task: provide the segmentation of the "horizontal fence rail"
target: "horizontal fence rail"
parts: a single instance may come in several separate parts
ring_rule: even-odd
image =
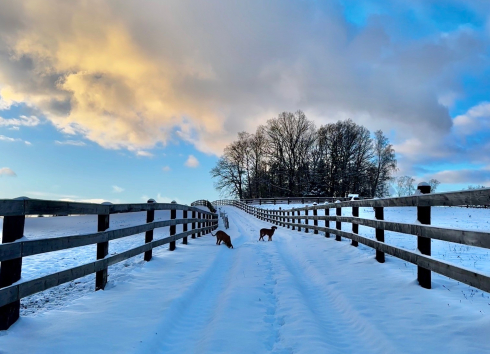
[[[4,216],[2,240],[0,247],[0,330],[8,329],[19,317],[20,299],[90,274],[96,273],[95,290],[104,289],[107,282],[107,270],[109,266],[144,253],[144,261],[151,261],[153,249],[169,243],[169,251],[175,250],[177,240],[182,239],[186,245],[188,236],[195,238],[209,233],[218,227],[218,215],[196,207],[171,203],[156,203],[151,199],[145,204],[101,204],[79,203],[23,199],[21,200],[0,200],[0,215]],[[73,215],[98,214],[97,231],[95,233],[31,240],[23,240],[25,215]],[[27,281],[20,281],[23,257],[80,247],[97,244],[96,261]],[[110,214],[147,211],[146,223],[125,228],[109,230]],[[114,255],[108,256],[109,241],[143,233],[145,234],[145,244]],[[153,230],[169,226],[170,236],[153,241]],[[154,221],[155,210],[170,210],[170,220]],[[182,225],[183,232],[176,234],[176,225]],[[177,219],[177,210],[181,210],[183,218]]]
[[[352,240],[352,245],[356,246],[361,243],[376,250],[376,259],[383,264],[386,253],[416,265],[418,269],[417,279],[422,287],[431,289],[431,271],[438,273],[484,291],[490,292],[490,277],[479,272],[454,265],[431,257],[431,239],[435,239],[455,243],[490,249],[490,232],[485,232],[430,226],[431,206],[438,206],[490,205],[490,188],[443,193],[436,193],[430,194],[430,187],[423,183],[418,186],[418,193],[412,196],[404,197],[341,201],[289,209],[265,209],[237,200],[219,200],[212,203],[216,205],[230,205],[241,209],[259,219],[280,226],[307,232],[311,230],[316,234],[324,232],[326,238],[335,235],[338,242],[343,237]],[[384,207],[417,207],[417,223],[413,224],[394,222],[384,220]],[[384,243],[384,231],[391,231],[416,236],[418,252],[404,249]],[[375,219],[359,218],[359,207],[373,207],[375,212]],[[375,228],[375,239],[365,237],[358,234],[358,225]],[[344,207],[352,208],[352,216],[342,216],[342,211]],[[352,227],[351,231],[342,230],[342,223],[349,223]],[[323,210],[325,215],[318,215],[318,210]],[[325,226],[318,226],[318,221],[323,221]],[[335,222],[335,228],[330,228],[330,222]],[[336,209],[331,215],[330,209]]]
[[[215,213],[216,211],[215,207],[212,204],[212,203],[207,200],[198,200],[192,203],[191,202],[191,206],[204,206],[208,208],[211,212]]]
[[[241,199],[240,201],[247,204],[256,204],[260,205],[267,204],[296,204],[319,203],[317,204],[324,203],[329,203],[337,201],[335,200],[346,201],[352,199],[349,197],[318,197],[312,196],[310,197],[288,197],[266,198],[261,198]]]

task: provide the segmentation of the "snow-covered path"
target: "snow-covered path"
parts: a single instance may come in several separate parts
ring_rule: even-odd
[[[103,291],[95,292],[75,300],[66,307],[22,318],[7,331],[0,332],[0,353],[205,353],[463,353],[490,352],[490,344],[487,339],[490,315],[481,310],[482,303],[461,302],[457,291],[448,291],[449,282],[428,291],[419,287],[404,262],[389,257],[385,264],[376,263],[372,251],[349,246],[348,241],[337,242],[332,238],[279,228],[273,238],[273,242],[257,242],[259,228],[271,226],[231,207],[223,207],[229,215],[230,229],[226,231],[232,238],[234,249],[215,245],[215,238],[209,235],[196,239],[189,239],[189,245],[179,245],[174,253],[164,249],[156,250],[152,261],[134,269],[125,280]]]

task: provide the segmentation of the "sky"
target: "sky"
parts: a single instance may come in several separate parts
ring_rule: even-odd
[[[380,129],[388,136],[397,154],[399,175],[411,175],[418,182],[436,178],[441,182],[440,191],[456,190],[472,185],[490,185],[490,2],[481,0],[303,1],[282,1],[94,0],[0,0],[0,198],[26,197],[101,202],[145,202],[149,197],[161,202],[175,201],[188,204],[197,199],[219,199],[209,172],[227,145],[242,131],[253,133],[257,127],[284,111],[302,110],[317,126],[349,118],[373,131]]]

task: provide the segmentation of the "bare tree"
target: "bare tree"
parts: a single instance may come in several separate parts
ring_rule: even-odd
[[[288,196],[297,195],[301,194],[302,178],[311,150],[316,138],[316,131],[313,122],[309,121],[301,110],[295,113],[283,112],[276,118],[271,119],[267,122],[266,131],[269,139],[269,154],[271,161],[270,166],[276,175],[275,183],[286,188]]]
[[[430,179],[428,183],[429,183],[430,187],[430,193],[434,193],[435,192],[437,188],[440,183],[441,182],[436,179]]]
[[[348,193],[355,193],[365,196],[387,196],[389,183],[392,179],[392,174],[396,169],[396,161],[394,149],[382,132],[377,130],[372,138],[369,130],[349,120],[328,124],[316,130],[313,122],[308,120],[302,111],[296,113],[284,112],[269,120],[265,126],[259,126],[254,135],[244,132],[238,133],[238,139],[227,146],[222,157],[211,172],[212,176],[220,180],[214,186],[240,198],[312,195],[321,196],[344,196]]]
[[[388,138],[384,136],[382,130],[375,131],[373,146],[374,144],[374,158],[371,179],[371,195],[381,197],[388,195],[387,186],[387,182],[389,182],[391,178],[391,174],[396,171],[396,167],[397,163],[394,150],[391,144],[389,144]]]
[[[405,196],[413,195],[415,191],[415,187],[414,185],[415,179],[414,179],[410,176],[401,176],[396,179],[396,187],[397,195],[398,197]]]

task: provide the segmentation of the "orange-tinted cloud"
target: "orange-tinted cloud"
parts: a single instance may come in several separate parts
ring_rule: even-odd
[[[137,154],[174,139],[183,139],[196,145],[201,151],[219,154],[240,130],[254,131],[256,126],[282,111],[302,109],[319,124],[350,117],[372,129],[397,130],[400,141],[409,139],[439,136],[449,133],[453,124],[447,108],[439,103],[446,95],[456,95],[460,89],[454,79],[458,73],[454,68],[463,68],[483,51],[479,37],[468,28],[416,40],[392,42],[388,26],[372,20],[360,29],[344,20],[342,7],[332,3],[320,5],[316,2],[269,1],[228,2],[217,0],[201,2],[182,0],[151,1],[147,0],[85,0],[81,1],[47,0],[1,0],[0,5],[0,110],[18,101],[36,108],[61,131],[82,136],[110,149],[127,149]]]

